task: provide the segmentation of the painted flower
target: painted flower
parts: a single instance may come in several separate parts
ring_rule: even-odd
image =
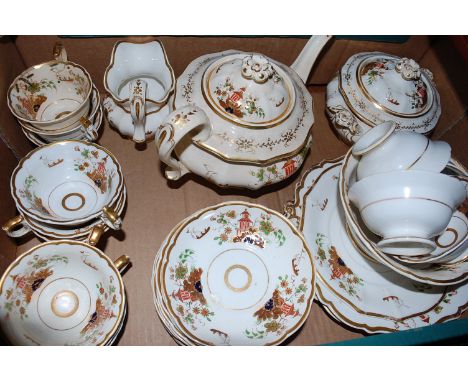
[[[272,322],[265,323],[264,326],[265,327],[267,332],[271,332],[273,333],[278,331],[281,329],[281,325],[279,322],[275,321],[270,321]]]
[[[176,309],[178,313],[182,316],[184,315],[184,309],[182,305],[178,305]]]
[[[194,314],[200,314],[200,310],[199,307],[194,307],[192,311],[193,311]]]
[[[207,308],[203,308],[200,313],[201,313],[202,316],[205,317],[209,316],[210,313],[208,309]]]
[[[225,242],[228,241],[228,235],[225,233],[220,234],[220,237],[219,237],[221,241]]]
[[[287,295],[291,295],[292,293],[292,289],[288,287],[289,288],[286,288],[285,292]]]
[[[234,219],[236,216],[236,212],[233,210],[231,210],[227,212],[226,215],[229,218]]]
[[[226,227],[224,231],[225,234],[228,235],[232,233],[232,229],[230,227]]]
[[[283,288],[287,288],[289,284],[287,280],[283,279],[280,283],[280,286]]]

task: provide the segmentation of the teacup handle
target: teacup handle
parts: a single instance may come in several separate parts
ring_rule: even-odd
[[[121,227],[122,221],[118,213],[111,207],[105,206],[102,210],[101,220],[102,220],[104,224],[115,230],[119,230]]]
[[[190,171],[177,159],[173,156],[173,152],[178,143],[190,132],[198,132],[191,140],[195,142],[205,141],[210,137],[212,128],[206,113],[198,107],[192,105],[188,105],[171,113],[159,127],[156,131],[155,142],[158,149],[158,153],[161,161],[165,163],[168,167],[165,172],[166,177],[171,180],[176,180]]]
[[[92,124],[89,120],[81,116],[80,120],[81,126],[82,124],[83,129],[82,129],[85,135],[86,139],[87,139],[92,142],[96,141],[98,137],[98,130],[96,126]]]
[[[122,255],[114,261],[114,265],[121,274],[125,268],[130,264],[130,258],[126,255]]]
[[[55,60],[61,62],[67,62],[68,60],[67,53],[62,43],[58,42],[54,45],[53,51],[53,55]]]
[[[140,143],[145,142],[146,138],[145,131],[145,109],[146,95],[147,83],[140,79],[135,79],[130,84],[130,109],[131,115],[133,122],[134,128],[133,141]]]
[[[102,235],[105,231],[105,225],[103,224],[96,224],[98,225],[94,226],[91,232],[88,237],[88,243],[93,246],[96,246],[100,239]]]
[[[15,238],[24,236],[26,234],[30,232],[31,230],[30,226],[29,226],[21,215],[18,215],[10,219],[3,225],[2,226],[2,230],[4,230],[8,236]],[[21,227],[18,229],[14,229],[19,226]]]

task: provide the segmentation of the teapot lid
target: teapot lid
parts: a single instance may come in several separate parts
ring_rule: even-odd
[[[202,82],[202,88],[205,99],[212,110],[222,117],[236,124],[252,128],[265,128],[274,126],[279,124],[289,116],[295,104],[295,90],[290,78],[280,67],[263,55],[247,53],[237,53],[219,59],[212,63],[205,71]]]
[[[356,74],[357,83],[364,96],[377,107],[382,109],[386,112],[397,116],[408,117],[416,117],[423,114],[432,106],[433,100],[433,92],[425,77],[426,72],[412,59],[374,55],[368,57],[361,61],[357,67]]]

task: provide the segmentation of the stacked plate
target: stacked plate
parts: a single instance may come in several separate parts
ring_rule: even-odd
[[[32,151],[21,160],[11,177],[11,192],[20,215],[9,220],[3,227],[10,237],[20,237],[31,231],[40,238],[46,240],[67,239],[86,241],[94,245],[102,234],[110,228],[119,230],[121,226],[120,215],[123,211],[126,200],[126,190],[122,170],[117,160],[107,149],[93,143],[69,140],[45,145]]]
[[[408,265],[392,259],[378,250],[373,237],[365,236],[365,228],[355,215],[349,215],[350,205],[342,206],[342,191],[346,189],[345,177],[340,178],[340,173],[346,173],[349,157],[323,162],[307,171],[296,187],[294,200],[286,205],[285,214],[302,232],[313,253],[317,272],[317,298],[334,318],[347,325],[369,333],[388,332],[420,327],[456,318],[468,307],[468,285],[466,281],[468,274],[468,245],[466,239],[466,216],[462,213],[456,213],[446,230],[438,237],[439,247],[435,250],[442,254],[451,253],[446,264],[437,263]],[[456,161],[452,160],[449,166],[453,171],[467,173]],[[364,239],[373,245],[364,247]],[[453,240],[453,236],[458,236],[458,240]]]
[[[275,345],[283,342],[300,328],[309,314],[315,291],[315,270],[311,253],[301,234],[288,220],[276,212],[258,205],[241,202],[229,202],[206,208],[195,213],[177,225],[165,239],[156,256],[153,268],[152,285],[156,310],[165,327],[179,345]]]
[[[0,315],[0,328],[11,344],[16,345],[110,345],[115,341],[125,322],[126,310],[126,300],[124,284],[120,274],[129,263],[128,256],[122,256],[113,262],[102,252],[92,246],[74,241],[61,240],[43,243],[20,255],[8,268],[0,280],[0,304],[2,308]]]
[[[51,142],[73,139],[74,140],[81,140],[91,142],[96,141],[99,135],[100,128],[102,124],[103,112],[99,93],[96,87],[92,85],[91,104],[90,110],[88,115],[80,120],[80,123],[72,128],[67,127],[54,130],[42,130],[27,122],[18,119],[18,121],[21,126],[23,132],[30,141],[37,146],[41,146]]]

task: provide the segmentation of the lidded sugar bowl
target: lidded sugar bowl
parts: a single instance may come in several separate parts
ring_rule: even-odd
[[[315,60],[330,36],[313,36],[290,68],[264,55],[231,50],[202,56],[192,62],[177,81],[176,91],[170,106],[172,111],[157,130],[155,139],[160,159],[168,165],[165,173],[168,179],[177,180],[186,173],[193,172],[223,187],[241,187],[256,189],[281,181],[292,175],[301,165],[312,141],[310,131],[314,122],[312,98],[304,83]]]
[[[361,136],[374,126],[390,120],[395,121],[397,125],[396,130],[409,130],[428,135],[435,128],[441,113],[440,98],[432,74],[429,70],[420,67],[413,59],[403,58],[380,52],[365,52],[351,56],[327,87],[327,113],[337,133],[349,144],[356,142]]]

